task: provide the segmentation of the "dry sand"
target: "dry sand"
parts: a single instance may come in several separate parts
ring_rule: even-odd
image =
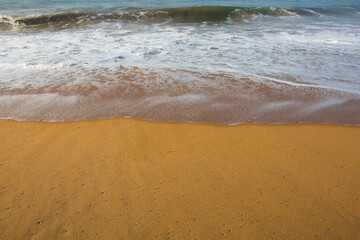
[[[360,239],[360,127],[320,125],[267,125],[217,126],[198,124],[159,123],[128,119],[57,123],[18,122],[7,120],[0,120],[0,239],[222,239]]]

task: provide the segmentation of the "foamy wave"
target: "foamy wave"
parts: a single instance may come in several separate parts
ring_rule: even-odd
[[[66,13],[35,16],[2,18],[6,24],[18,24],[20,31],[9,31],[0,33],[0,116],[20,119],[47,120],[70,120],[127,116],[158,120],[214,122],[218,123],[303,121],[303,107],[313,106],[311,116],[307,116],[306,120],[317,122],[360,123],[359,110],[359,84],[360,28],[357,15],[342,17],[335,15],[319,17],[311,11],[291,9],[267,8],[200,7],[133,11],[118,13]],[[86,27],[69,28],[89,23]]]
[[[18,23],[16,21],[16,17],[0,15],[0,31],[15,29],[16,29],[20,27]]]

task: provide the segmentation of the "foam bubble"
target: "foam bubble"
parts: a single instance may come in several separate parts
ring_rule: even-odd
[[[59,62],[55,63],[49,63],[43,64],[31,63],[25,64],[22,66],[26,69],[37,70],[52,70],[66,68],[70,67],[71,64],[70,64],[66,62]]]

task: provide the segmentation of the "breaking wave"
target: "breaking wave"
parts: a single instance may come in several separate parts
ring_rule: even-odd
[[[249,18],[262,15],[267,16],[301,16],[312,15],[316,16],[324,14],[349,14],[358,13],[359,11],[355,9],[291,9],[268,7],[270,8],[245,8],[235,7],[213,6],[207,6],[203,7],[170,8],[147,10],[142,11],[140,10],[116,13],[88,12],[68,12],[45,15],[15,16],[0,16],[0,30],[9,30],[15,28],[54,27],[70,27],[75,25],[90,24],[98,23],[104,21],[115,21],[145,23],[159,23],[163,22],[188,23],[219,21],[242,21]]]

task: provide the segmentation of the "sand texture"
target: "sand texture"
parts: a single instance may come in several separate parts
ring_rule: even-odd
[[[197,124],[160,123],[129,119],[106,120],[59,123],[17,122],[9,120],[0,120],[0,239],[237,239],[360,239],[360,127],[351,127],[327,125],[258,125],[220,126]]]

